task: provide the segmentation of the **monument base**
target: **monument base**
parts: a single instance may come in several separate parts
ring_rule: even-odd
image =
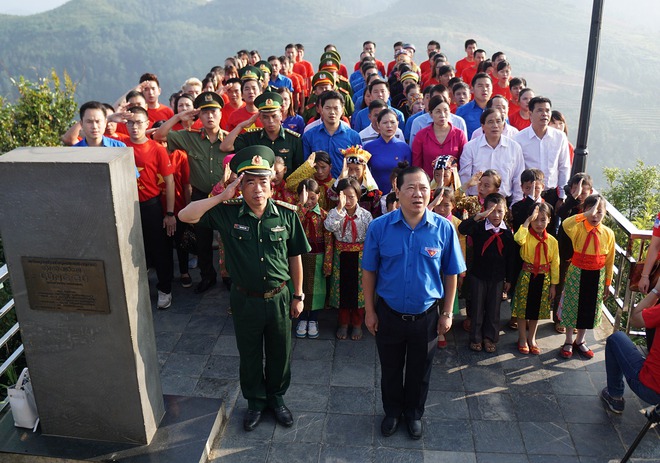
[[[225,406],[222,399],[187,397],[164,395],[165,414],[150,444],[133,446],[126,444],[49,436],[44,436],[38,431],[34,433],[26,429],[15,427],[10,410],[0,420],[0,460],[4,463],[64,463],[80,461],[91,461],[133,463],[144,463],[157,461],[164,463],[205,463],[208,459],[212,446],[220,434],[227,421]]]

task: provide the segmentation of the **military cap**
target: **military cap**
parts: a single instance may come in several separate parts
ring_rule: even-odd
[[[282,96],[280,94],[273,92],[265,92],[255,98],[254,103],[260,112],[272,112],[281,109],[283,102]]]
[[[196,97],[194,101],[194,108],[202,110],[205,109],[222,109],[224,106],[224,102],[221,96],[214,92],[206,91],[208,92],[203,92]]]
[[[312,79],[312,88],[318,85],[329,84],[334,87],[336,85],[334,77],[331,73],[323,71],[315,73]]]
[[[341,62],[341,57],[340,55],[337,51],[331,50],[322,54],[320,60],[321,63],[329,58],[334,59],[339,63]]]
[[[273,150],[267,146],[259,145],[252,145],[244,148],[237,152],[230,162],[230,167],[231,171],[239,175],[242,173],[263,176],[271,175],[273,173],[272,168],[275,160],[275,156]]]
[[[263,74],[259,68],[252,66],[245,66],[238,71],[240,80],[242,81],[251,80],[255,80],[259,81],[263,79]]]
[[[338,71],[340,67],[340,65],[339,61],[334,58],[330,57],[328,57],[320,62],[319,67],[319,71],[324,70],[333,71]]]
[[[255,67],[257,67],[262,73],[263,74],[265,73],[272,74],[272,67],[271,65],[268,61],[262,60],[255,63]]]
[[[366,165],[371,158],[371,154],[358,145],[354,145],[356,146],[351,146],[346,149],[340,151],[344,156],[347,163],[360,164]]]

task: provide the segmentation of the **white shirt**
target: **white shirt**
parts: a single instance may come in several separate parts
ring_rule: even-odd
[[[502,182],[499,191],[504,197],[512,196],[512,204],[523,199],[520,178],[525,166],[523,153],[520,145],[515,141],[502,135],[497,146],[493,149],[488,143],[484,134],[478,138],[470,141],[464,146],[460,159],[460,168],[459,175],[463,184],[467,183],[476,172],[491,169],[496,170],[502,178]],[[477,195],[477,187],[467,188],[466,195]]]
[[[360,137],[363,145],[378,138],[381,135],[370,125],[366,127],[366,128],[359,132]],[[405,138],[401,129],[397,128],[394,137],[400,140],[405,142]]]
[[[506,122],[503,130],[502,135],[512,139],[519,133],[519,130]],[[484,128],[480,127],[474,131],[472,135],[471,140],[473,140],[483,135],[483,129]]]
[[[521,146],[525,163],[525,169],[536,168],[544,172],[545,178],[545,183],[546,189],[552,189],[559,186],[559,195],[560,199],[565,199],[566,195],[563,188],[568,182],[571,170],[568,141],[566,136],[563,132],[549,126],[543,138],[538,138],[531,125],[523,130],[514,138]]]
[[[414,120],[412,124],[410,136],[409,145],[412,149],[412,145],[417,132],[433,123],[432,117],[430,113],[424,113],[423,115],[419,116]],[[465,133],[467,139],[467,128],[465,122],[463,118],[452,113],[450,113],[449,118],[449,122],[455,127],[461,130]]]

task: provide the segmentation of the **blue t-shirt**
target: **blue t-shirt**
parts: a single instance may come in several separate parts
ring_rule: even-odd
[[[282,123],[283,127],[296,132],[302,135],[306,124],[301,115],[295,114],[294,116],[290,116],[285,119]]]
[[[466,126],[467,130],[467,139],[470,140],[474,131],[481,127],[480,119],[482,114],[484,110],[478,106],[474,100],[456,109],[456,115],[462,117],[465,121]]]
[[[102,139],[102,147],[126,147],[126,144],[118,140],[103,136]],[[86,138],[84,138],[73,146],[81,147],[85,147],[89,146],[87,143]]]
[[[369,119],[369,107],[360,110],[353,114],[351,118],[351,127],[358,132],[359,132],[369,126],[372,123]],[[399,125],[399,127],[405,127],[405,121],[403,113],[399,110],[390,106],[388,107],[396,113]]]
[[[302,136],[304,158],[307,159],[312,152],[320,150],[327,152],[330,156],[332,167],[331,169],[332,177],[338,178],[342,170],[344,155],[339,151],[350,146],[361,145],[361,138],[357,132],[340,123],[339,127],[331,136],[326,130],[324,122],[306,131]]]
[[[429,210],[425,210],[423,217],[413,231],[405,220],[402,211],[398,209],[373,220],[368,228],[363,252],[362,269],[377,273],[376,292],[388,305],[398,312],[410,314],[422,313],[445,295],[441,275],[456,275],[466,270],[465,264],[455,230],[450,221]]]

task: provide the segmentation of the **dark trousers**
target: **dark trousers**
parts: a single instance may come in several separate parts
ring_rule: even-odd
[[[471,276],[470,279],[471,303],[471,320],[470,343],[481,343],[486,337],[494,342],[498,342],[499,336],[500,314],[500,307],[502,300],[503,280],[493,281],[487,281]]]
[[[184,232],[188,229],[189,225],[180,221],[177,216],[176,230],[174,235],[174,239],[180,275],[187,274],[189,270],[188,265],[189,254],[187,250],[182,249],[181,243]]]
[[[437,328],[439,316],[437,309],[431,311],[423,318],[413,321],[404,321],[393,313],[382,298],[377,301],[376,310],[379,322],[376,340],[382,370],[381,385],[383,407],[386,417],[398,417],[402,414],[408,419],[419,420],[423,415],[428,391],[433,359],[437,348]]]
[[[552,188],[544,191],[541,195],[544,201],[548,203],[553,208],[553,212],[559,197],[559,192],[558,188]],[[547,230],[552,236],[557,237],[559,228],[561,221],[557,215],[554,213],[550,224],[548,225]]]
[[[143,238],[146,260],[155,267],[158,279],[157,289],[164,293],[170,294],[173,276],[173,265],[172,242],[171,238],[167,236],[166,230],[163,227],[163,212],[160,197],[156,197],[140,203],[140,209]]]
[[[279,293],[269,299],[249,297],[237,289],[236,285],[232,285],[230,296],[230,304],[233,313],[232,318],[234,323],[237,346],[240,358],[240,382],[242,393],[247,402],[250,410],[263,410],[267,407],[276,408],[284,405],[283,397],[290,384],[291,374],[291,321],[289,317],[290,301],[290,293],[286,287]]]
[[[198,266],[200,270],[201,278],[204,279],[215,281],[217,277],[217,273],[213,264],[213,250],[212,246],[213,238],[213,229],[196,224],[195,227],[195,231],[197,247]],[[207,198],[208,194],[201,191],[193,187],[192,192],[191,200],[194,201]]]

